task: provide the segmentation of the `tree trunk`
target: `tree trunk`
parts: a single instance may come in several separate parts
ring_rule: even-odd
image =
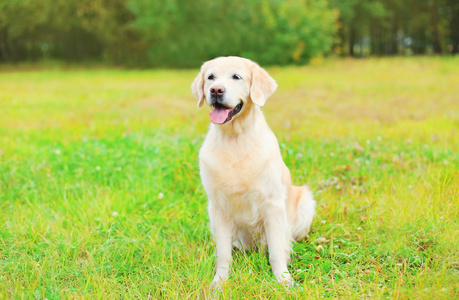
[[[393,55],[397,54],[398,52],[397,36],[398,30],[398,21],[396,16],[395,16],[392,23],[391,32],[390,50],[390,54]]]
[[[450,40],[452,48],[451,49],[451,53],[454,54],[458,54],[459,52],[459,4],[454,3],[454,1],[451,1],[451,8],[450,6],[451,11],[450,30]]]
[[[9,62],[10,60],[9,53],[8,55],[7,34],[8,36],[6,27],[0,34],[0,52],[2,57],[5,62]]]
[[[349,46],[348,44],[349,50],[349,56],[354,57],[355,55],[354,50],[354,46],[356,38],[356,34],[353,22],[350,24],[349,41]]]
[[[380,55],[379,50],[379,41],[380,43],[378,36],[379,38],[380,32],[379,27],[376,23],[376,21],[372,20],[371,23],[370,31],[371,37],[370,35],[371,49],[371,54],[374,55]]]
[[[432,0],[431,9],[431,14],[432,19],[431,20],[432,32],[432,36],[433,50],[435,54],[442,54],[441,36],[439,28],[439,17],[438,13],[437,2],[436,0]]]

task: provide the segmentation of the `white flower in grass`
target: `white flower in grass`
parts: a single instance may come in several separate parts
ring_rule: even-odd
[[[158,195],[158,199],[163,199],[164,198],[164,194],[163,193],[159,193]]]
[[[96,171],[100,171],[101,169],[101,167],[100,166],[96,166],[95,170],[96,168]]]
[[[111,215],[113,216],[111,217],[116,217],[120,214],[119,213],[115,211],[114,212],[113,211]]]
[[[55,155],[61,155],[61,153],[62,153],[60,149],[57,149],[54,151]]]
[[[321,220],[321,224],[326,224],[326,220]]]

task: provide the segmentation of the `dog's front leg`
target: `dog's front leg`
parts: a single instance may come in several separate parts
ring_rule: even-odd
[[[288,225],[285,208],[272,205],[272,206],[268,208],[267,217],[264,223],[269,253],[269,259],[273,273],[278,282],[289,287],[293,286],[293,280],[287,268],[287,263],[289,259],[290,251],[290,239]]]
[[[209,214],[211,219],[211,223],[212,231],[216,244],[216,273],[212,282],[211,285],[212,288],[220,288],[222,283],[228,279],[229,275],[229,269],[232,262],[232,247],[233,227],[233,223],[229,220],[227,220],[226,216],[222,213],[221,209],[209,207]]]

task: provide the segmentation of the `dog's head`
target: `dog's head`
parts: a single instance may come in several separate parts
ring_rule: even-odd
[[[203,64],[200,72],[194,80],[191,86],[192,93],[198,100],[198,109],[202,106],[205,100],[211,108],[211,121],[215,124],[223,124],[229,122],[252,104],[263,106],[267,100],[277,88],[275,80],[263,69],[257,64],[248,59],[237,57],[218,57]]]

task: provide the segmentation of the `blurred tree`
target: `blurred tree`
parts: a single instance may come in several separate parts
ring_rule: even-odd
[[[459,19],[459,2],[455,0],[408,0],[404,1],[390,0],[330,0],[330,6],[339,10],[339,40],[334,46],[336,53],[354,56],[367,54],[386,55],[392,55],[410,52],[417,54],[427,54],[431,48],[434,53],[445,53],[448,48],[444,45],[450,44],[451,51],[455,49],[454,45],[459,38],[459,27],[457,19]],[[355,48],[361,51],[355,54]]]
[[[445,13],[447,22],[449,23],[449,33],[448,50],[453,54],[459,54],[459,0],[446,0],[446,11]]]
[[[0,51],[1,57],[4,61],[27,60],[33,60],[47,58],[62,59],[66,61],[101,60],[111,63],[137,64],[145,60],[146,49],[137,33],[128,24],[135,18],[125,7],[126,0],[0,0]]]
[[[37,46],[33,42],[33,34],[38,25],[44,24],[47,20],[47,16],[44,3],[32,0],[0,0],[0,52],[1,56],[4,61],[15,61],[22,60],[29,57],[36,50]]]
[[[48,28],[43,28],[43,32],[52,33],[49,37],[54,51],[54,55],[69,60],[102,60],[112,63],[138,63],[146,58],[141,54],[146,51],[140,37],[128,24],[135,18],[125,7],[126,0],[46,0],[50,2],[49,8],[50,10]]]
[[[271,27],[272,33],[264,46],[266,50],[260,51],[259,60],[268,63],[284,64],[293,63],[298,63],[303,64],[308,62],[311,58],[319,56],[330,51],[337,28],[336,24],[337,12],[327,9],[328,3],[325,1],[317,1],[309,0],[307,1],[286,1],[272,6],[272,15],[277,26]]]
[[[131,0],[126,4],[136,17],[132,24],[144,38],[150,47],[149,60],[154,66],[178,66],[185,67],[194,66],[209,58],[221,55],[243,55],[264,64],[306,63],[311,57],[319,55],[329,50],[336,28],[335,22],[336,14],[328,8],[326,0],[313,1],[309,0],[272,1],[266,0],[238,1],[233,0],[208,2],[203,0],[188,1],[168,0]]]
[[[439,53],[459,53],[459,2],[455,0],[246,0],[215,0],[211,1],[195,0],[0,0],[0,61],[32,61],[42,59],[58,59],[66,61],[102,61],[107,63],[137,66],[172,67],[193,67],[210,58],[222,55],[242,55],[263,64],[304,64],[314,57],[328,54],[332,47],[336,54],[353,56]]]

